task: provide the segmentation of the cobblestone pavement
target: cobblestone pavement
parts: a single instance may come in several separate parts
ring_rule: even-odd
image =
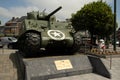
[[[3,49],[5,50],[1,49],[0,50],[0,80],[18,80],[17,77],[17,70],[14,65],[10,58],[10,53],[16,52],[13,50],[9,50]]]
[[[60,78],[50,79],[48,80],[120,80],[120,57],[116,58],[118,57],[114,58],[112,58],[112,65],[110,70],[110,58],[102,59],[102,61],[103,61],[105,65],[108,69],[110,72],[112,76],[112,79],[109,79],[93,73],[88,74],[80,75],[65,77]],[[5,49],[0,49],[0,80],[20,80],[22,79],[18,79],[17,75],[17,71],[16,67],[13,63],[13,61],[12,61],[10,56],[12,56],[9,54],[14,53],[15,53],[15,50]],[[14,60],[15,62],[15,59]]]

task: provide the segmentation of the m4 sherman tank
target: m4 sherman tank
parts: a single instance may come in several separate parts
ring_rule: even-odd
[[[61,6],[59,7],[55,10],[49,14],[44,13],[46,12],[41,12],[41,13],[33,11],[34,12],[27,13],[27,17],[24,21],[22,25],[22,26],[19,38],[18,39],[18,45],[19,51],[21,51],[24,56],[25,57],[32,56],[38,54],[42,54],[40,53],[41,49],[43,52],[44,50],[49,52],[50,51],[54,52],[55,51],[61,52],[62,50],[63,52],[68,51],[73,52],[79,49],[80,37],[81,36],[74,34],[76,35],[74,35],[72,26],[71,26],[70,22],[64,21],[65,22],[57,21],[56,22],[56,17],[52,14],[54,14],[62,8]]]

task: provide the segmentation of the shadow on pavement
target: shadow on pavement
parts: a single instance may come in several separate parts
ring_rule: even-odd
[[[9,57],[13,63],[14,70],[15,69],[17,69],[17,74],[16,72],[18,80],[24,80],[24,74],[23,70],[24,68],[22,64],[21,66],[21,61],[19,60],[18,55],[17,53],[11,53]]]

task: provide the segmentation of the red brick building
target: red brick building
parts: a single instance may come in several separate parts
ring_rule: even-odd
[[[12,19],[5,23],[4,30],[5,37],[6,36],[18,36],[20,31],[23,20],[27,17],[23,16],[21,18],[17,18],[13,17]]]

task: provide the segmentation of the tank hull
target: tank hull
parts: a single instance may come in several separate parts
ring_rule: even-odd
[[[54,15],[57,11],[61,9],[61,7],[58,8],[51,13],[47,15],[43,12],[41,12],[43,13],[35,12],[34,11],[27,14],[27,19],[24,20],[20,31],[20,35],[18,39],[18,47],[19,51],[22,51],[24,56],[25,56],[25,57],[30,55],[31,56],[38,54],[42,54],[39,52],[42,50],[50,52],[49,51],[55,52],[58,51],[58,52],[63,51],[61,52],[71,51],[75,51],[77,50],[79,45],[78,46],[79,42],[78,44],[79,41],[75,41],[77,40],[73,34],[72,30],[74,30],[71,25],[70,22],[66,21],[56,21],[56,19]]]

